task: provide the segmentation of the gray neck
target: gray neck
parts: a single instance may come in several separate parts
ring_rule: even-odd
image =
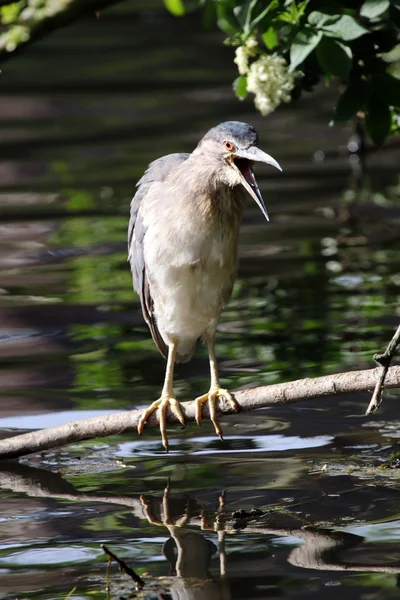
[[[215,166],[215,161],[211,165],[204,155],[192,155],[182,165],[179,176],[179,183],[185,187],[189,192],[192,199],[192,205],[195,210],[207,217],[218,221],[229,226],[230,221],[240,221],[244,206],[246,194],[244,188],[240,185],[231,187],[221,180],[218,174],[220,170],[219,165]]]

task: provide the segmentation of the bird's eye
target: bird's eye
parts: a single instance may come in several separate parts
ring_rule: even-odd
[[[224,141],[224,145],[225,149],[229,151],[233,151],[235,150],[235,146],[229,141]]]

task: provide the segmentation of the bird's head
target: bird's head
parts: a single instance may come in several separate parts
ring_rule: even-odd
[[[254,162],[262,162],[273,166],[279,170],[282,170],[277,161],[258,147],[258,135],[255,129],[246,123],[235,121],[221,123],[208,131],[199,144],[195,152],[202,155],[208,164],[212,163],[215,167],[214,176],[216,180],[231,187],[242,185],[257,203],[266,219],[269,220],[267,211],[253,172],[252,167]]]

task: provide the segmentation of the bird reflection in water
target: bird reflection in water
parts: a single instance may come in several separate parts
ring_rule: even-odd
[[[300,577],[316,579],[316,575],[303,575],[305,570],[324,572],[323,578],[340,578],[341,571],[347,578],[350,573],[385,573],[400,577],[400,569],[391,545],[389,552],[382,543],[377,561],[374,561],[362,537],[350,532],[324,528],[313,523],[329,516],[331,508],[320,508],[325,504],[326,496],[306,496],[295,505],[295,513],[282,509],[282,504],[270,505],[264,510],[254,508],[249,511],[242,509],[225,514],[225,499],[222,495],[212,524],[207,522],[204,508],[191,496],[183,502],[179,497],[170,497],[170,485],[165,490],[162,499],[131,495],[122,496],[79,490],[57,473],[11,461],[2,465],[0,471],[0,488],[44,502],[45,498],[62,499],[69,502],[81,514],[81,508],[86,502],[92,507],[97,503],[126,507],[138,518],[168,529],[169,538],[164,545],[164,553],[170,564],[172,577],[144,576],[144,588],[136,597],[181,600],[230,600],[231,590],[227,577],[227,562],[224,542],[227,533],[245,531],[236,539],[238,544],[245,546],[251,557],[251,577],[255,572],[279,596],[289,580],[283,563],[288,563],[299,570]],[[250,537],[255,535],[257,540],[268,548],[271,538],[298,538],[298,543],[283,544],[267,557],[252,555],[249,546]],[[235,570],[231,569],[230,580],[235,586],[235,597],[237,597],[238,583],[246,577],[236,561]],[[215,573],[215,565],[210,566],[217,549],[216,545],[207,539],[210,531],[216,532],[219,552],[219,573]],[[366,498],[373,498],[383,514],[381,487],[374,487]],[[384,506],[388,515],[393,514],[394,501],[392,497]],[[121,582],[112,575],[110,585],[115,589]],[[111,540],[107,540],[108,549],[116,554]],[[338,490],[338,495],[349,494],[347,488]],[[347,503],[341,505],[346,512],[350,497],[346,495]],[[246,579],[246,594],[251,583]],[[248,496],[240,500],[248,504]],[[132,586],[128,584],[128,593],[132,593]],[[147,556],[141,567],[148,563]],[[128,581],[124,575],[122,582]],[[364,488],[370,490],[370,484]]]
[[[207,530],[217,532],[218,548],[200,532],[185,527],[189,522],[191,518],[189,502],[186,503],[184,514],[174,518],[170,500],[170,486],[169,481],[162,499],[157,507],[143,496],[139,497],[142,503],[144,514],[150,523],[167,528],[171,537],[166,541],[163,547],[163,553],[170,565],[170,575],[176,577],[171,584],[169,592],[157,595],[160,600],[229,600],[231,597],[226,569],[225,536],[225,496],[223,492],[219,499],[219,503],[213,524],[208,524],[204,508],[200,512],[200,524],[202,532]],[[220,564],[220,579],[213,578],[209,570],[211,559],[218,549]],[[160,520],[154,516],[155,509],[162,514]]]

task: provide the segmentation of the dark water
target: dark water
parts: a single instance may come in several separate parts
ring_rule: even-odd
[[[399,321],[400,272],[400,216],[399,139],[393,139],[383,151],[367,153],[365,169],[356,154],[349,156],[350,129],[328,127],[334,90],[325,89],[262,120],[249,103],[234,101],[229,83],[235,76],[230,48],[221,47],[219,34],[204,31],[198,19],[170,19],[158,4],[149,2],[141,13],[133,2],[56,33],[3,66],[0,100],[0,425],[3,435],[150,404],[160,393],[165,367],[143,323],[126,261],[126,228],[134,185],[149,161],[167,152],[191,150],[206,129],[225,119],[242,119],[256,125],[264,148],[283,165],[284,174],[261,168],[257,176],[272,219],[268,225],[250,202],[241,233],[240,276],[220,324],[217,349],[223,386],[235,389],[373,366],[372,355],[385,347]],[[377,414],[364,418],[369,393],[331,398],[222,419],[226,441],[217,440],[209,423],[170,431],[171,453],[165,456],[156,430],[88,442],[0,464],[0,599],[135,598],[134,583],[113,564],[107,577],[103,543],[145,578],[145,589],[136,597],[187,599],[322,598],[399,598],[400,532],[398,479],[399,399],[392,391]],[[209,389],[206,349],[201,346],[192,362],[177,369],[175,389],[180,399],[191,399]]]

